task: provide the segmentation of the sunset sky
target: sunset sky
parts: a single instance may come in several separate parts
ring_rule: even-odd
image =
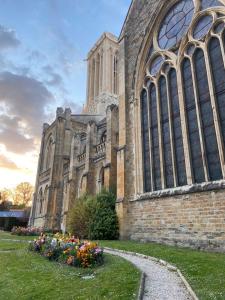
[[[57,106],[71,107],[73,112],[80,112],[85,101],[86,85],[86,64],[85,59],[89,50],[104,31],[109,31],[118,36],[131,1],[127,0],[34,0],[0,0],[1,7],[0,12],[0,189],[5,187],[11,188],[23,181],[28,181],[34,184],[42,129],[42,124],[53,120]]]

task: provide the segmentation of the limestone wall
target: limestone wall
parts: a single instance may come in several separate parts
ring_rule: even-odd
[[[167,197],[156,198],[145,200],[133,201],[129,203],[128,211],[129,229],[128,235],[131,239],[145,241],[150,241],[164,243],[172,245],[186,246],[201,249],[225,251],[225,190],[197,193]]]

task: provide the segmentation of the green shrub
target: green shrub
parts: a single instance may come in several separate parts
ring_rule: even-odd
[[[74,205],[70,211],[69,213],[68,220],[68,231],[72,234],[78,236],[83,239],[88,238],[89,228],[90,216],[91,212],[90,211],[91,209],[89,204],[93,202],[94,200],[91,196],[85,195],[83,195],[83,196],[77,199],[76,200]]]
[[[68,229],[72,234],[77,235],[81,238],[108,240],[118,239],[119,235],[119,230],[118,221],[115,209],[115,204],[116,198],[113,192],[104,190],[96,196],[85,195],[75,201],[75,206],[71,209],[68,220]]]

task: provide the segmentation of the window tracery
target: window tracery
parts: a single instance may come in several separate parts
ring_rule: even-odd
[[[201,9],[206,9],[210,7],[220,6],[222,5],[221,2],[220,2],[216,0],[202,0],[201,7]]]
[[[224,157],[225,141],[225,12],[223,1],[216,0],[212,1],[206,0],[180,0],[170,7],[162,19],[161,23],[152,34],[152,40],[148,41],[149,48],[145,60],[145,76],[140,97],[143,170],[143,184],[145,193],[190,184],[225,179]]]
[[[187,31],[190,24],[193,16],[194,14],[194,4],[192,0],[183,0],[181,1],[180,1],[171,8],[164,19],[160,28],[158,36],[158,43],[160,48],[163,49],[167,49],[176,45]]]

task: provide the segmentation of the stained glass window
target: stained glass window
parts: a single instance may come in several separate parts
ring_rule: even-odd
[[[182,66],[184,93],[186,114],[187,118],[188,135],[189,137],[191,160],[193,175],[194,182],[200,183],[205,181],[204,171],[202,157],[200,142],[199,130],[198,126],[196,108],[194,91],[190,60],[186,58],[183,62]]]
[[[214,28],[214,32],[216,33],[219,33],[223,31],[225,27],[225,23],[223,22],[218,23]]]
[[[149,135],[149,128],[148,115],[147,94],[146,90],[142,90],[141,100],[141,104],[142,124],[142,130],[143,158],[144,181],[144,188],[145,192],[147,192],[151,191],[151,180],[150,161],[150,154]]]
[[[206,9],[210,7],[219,6],[223,5],[220,3],[222,2],[220,2],[217,0],[202,0],[201,9]]]
[[[210,15],[205,15],[199,20],[194,30],[193,36],[197,39],[200,39],[206,35],[211,27],[213,22],[213,17]]]
[[[221,169],[219,153],[217,141],[215,129],[210,95],[206,68],[204,55],[202,50],[198,49],[195,53],[193,58],[195,67],[196,79],[196,83],[198,91],[199,102],[201,118],[202,122],[202,127],[204,138],[205,148],[208,167],[209,175],[210,180],[218,180],[222,178],[222,171]]]
[[[158,42],[161,49],[167,49],[172,47],[176,45],[182,38],[187,31],[192,20],[194,12],[194,4],[192,0],[183,0],[181,1],[180,1],[171,8],[166,16],[163,21],[158,35]]]
[[[191,44],[190,44],[187,49],[186,52],[187,54],[191,56],[193,54],[195,50],[195,45]]]
[[[182,186],[187,184],[187,179],[185,165],[184,151],[183,144],[183,140],[181,126],[180,110],[179,103],[178,93],[177,82],[177,77],[175,69],[171,69],[168,76],[169,86],[170,95],[171,101],[171,112],[172,126],[174,143],[175,159],[175,165],[177,172],[177,182],[179,186]]]
[[[153,76],[157,75],[157,74],[159,71],[164,61],[164,58],[162,56],[158,56],[158,57],[154,59],[151,65],[150,70],[150,74]]]
[[[207,180],[219,180],[223,178],[221,155],[225,148],[225,65],[224,61],[225,41],[225,23],[223,19],[225,15],[221,10],[214,13],[210,10],[202,12],[200,11],[211,7],[224,6],[220,0],[178,0],[169,10],[163,20],[158,32],[158,45],[161,49],[157,54],[151,41],[148,52],[144,58],[146,66],[152,76],[147,76],[143,83],[147,90],[143,90],[141,96],[142,135],[144,186],[145,192],[161,190],[162,188],[171,188],[188,184],[187,171],[192,173],[192,183],[201,183]],[[178,79],[178,71],[173,64],[173,60],[166,50],[172,51],[181,73],[181,83]],[[189,38],[187,34],[195,14],[198,19],[194,24],[192,34],[195,40]],[[207,47],[204,51],[198,45],[198,40],[203,40],[206,35],[208,36]],[[179,43],[185,35],[185,51],[179,48]],[[214,94],[216,102],[216,110],[214,111],[212,105],[212,94]],[[218,120],[220,133],[217,132],[215,114],[218,113]],[[189,152],[190,166],[186,164],[186,156]],[[184,116],[180,108],[180,104],[184,105]],[[184,59],[177,57],[181,54]],[[211,29],[213,35],[208,34]],[[208,61],[211,70],[208,70]],[[224,149],[220,148],[222,143]],[[210,73],[210,82],[208,77]],[[183,128],[185,133],[183,137]]]
[[[209,53],[214,84],[215,97],[216,97],[219,115],[220,119],[220,124],[223,138],[223,142],[225,146],[225,72],[222,54],[221,51],[219,40],[216,38],[212,38],[209,43]]]
[[[166,80],[164,76],[162,76],[159,81],[160,97],[161,116],[162,132],[163,153],[164,161],[164,171],[166,187],[169,188],[175,187],[174,186],[173,165],[172,161],[171,144],[171,140],[169,123],[168,102],[167,88],[166,84]]]
[[[150,99],[150,113],[149,111],[150,116],[151,124],[150,122],[151,142],[151,149],[153,164],[153,174],[154,190],[159,190],[162,188],[161,181],[161,171],[159,143],[158,119],[157,114],[157,104],[156,89],[155,87],[152,83],[149,89]]]

